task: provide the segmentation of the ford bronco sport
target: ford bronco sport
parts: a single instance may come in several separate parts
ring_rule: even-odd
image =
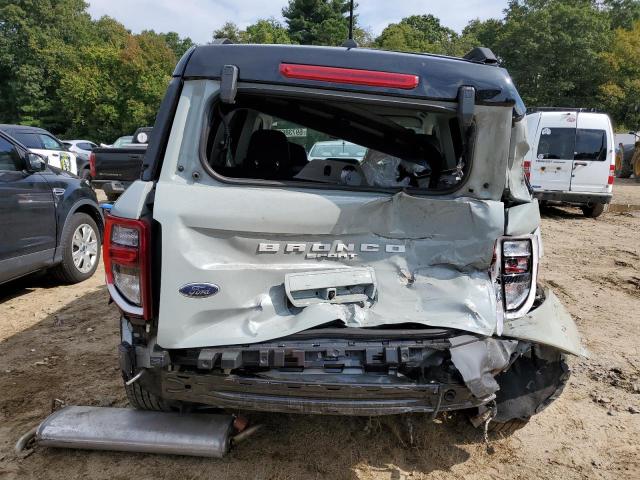
[[[167,410],[203,405],[229,409],[350,415],[371,415],[462,410],[506,428],[520,425],[558,396],[569,374],[563,355],[582,353],[576,326],[552,292],[535,285],[542,251],[539,210],[523,173],[523,158],[528,149],[524,106],[507,72],[496,65],[490,51],[477,49],[463,59],[352,48],[224,44],[194,47],[179,61],[159,111],[144,162],[142,179],[132,184],[107,216],[104,255],[109,293],[121,311],[120,363],[130,403],[140,409]],[[307,153],[316,142],[344,140],[367,149],[363,156],[311,159]]]

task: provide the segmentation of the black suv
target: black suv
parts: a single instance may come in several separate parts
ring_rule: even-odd
[[[58,168],[48,165],[42,157],[32,152],[11,137],[0,131],[0,233],[0,284],[39,270],[51,268],[58,278],[67,283],[77,283],[89,278],[95,271],[99,262],[103,223],[102,217],[95,193],[87,182]]]

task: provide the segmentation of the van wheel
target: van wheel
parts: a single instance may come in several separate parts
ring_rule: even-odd
[[[62,234],[60,247],[63,253],[63,261],[53,269],[54,275],[63,282],[72,284],[81,282],[91,277],[95,272],[98,266],[100,257],[100,232],[92,217],[84,213],[74,213],[65,223]]]
[[[584,216],[590,218],[596,218],[600,216],[604,212],[605,208],[605,204],[598,203],[590,206],[585,206],[581,207],[583,212]]]
[[[172,411],[172,409],[168,402],[143,388],[138,382],[136,382],[130,385],[125,385],[125,390],[129,403],[135,408],[141,410],[168,412]]]

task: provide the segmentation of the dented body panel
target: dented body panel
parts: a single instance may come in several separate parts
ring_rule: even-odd
[[[146,322],[135,314],[144,308],[125,310],[120,360],[125,380],[143,368],[148,373],[138,379],[142,388],[163,400],[267,411],[357,415],[444,411],[482,407],[496,400],[499,421],[532,416],[560,393],[568,375],[562,354],[584,355],[576,325],[551,291],[536,292],[537,269],[542,250],[539,210],[523,174],[523,159],[529,147],[519,98],[505,71],[485,71],[486,66],[458,64],[444,76],[474,70],[502,78],[497,89],[459,85],[461,78],[452,78],[446,93],[426,97],[423,90],[404,95],[369,87],[345,88],[299,80],[288,85],[274,69],[278,82],[258,78],[264,71],[254,68],[225,68],[240,75],[231,85],[212,73],[223,65],[205,65],[218,53],[226,59],[232,50],[203,49],[189,67],[189,53],[181,62],[164,103],[172,108],[170,116],[161,112],[153,141],[146,161],[148,182],[136,182],[115,204],[112,215],[146,221],[152,234],[153,316]],[[308,171],[305,154],[291,139],[307,129],[288,128],[307,114],[310,128],[326,128],[320,133],[335,135],[335,122],[350,131],[352,146],[361,138],[369,152],[359,159],[328,158]],[[289,64],[296,55],[313,58],[313,49],[262,48]],[[361,63],[378,57],[386,63],[402,57],[372,52],[353,56]],[[295,149],[304,157],[296,175],[291,164]],[[335,58],[341,66],[352,53],[340,49]],[[116,303],[126,301],[114,285],[108,286]],[[430,87],[428,69],[421,71],[420,85]],[[424,67],[423,59],[410,55],[411,65]],[[180,77],[197,67],[207,74]],[[291,167],[291,176],[279,175],[283,167]],[[290,108],[288,120],[277,119]],[[221,97],[234,99],[223,106]]]

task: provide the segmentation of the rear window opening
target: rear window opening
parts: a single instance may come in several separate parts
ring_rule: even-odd
[[[353,189],[414,189],[420,192],[449,191],[462,184],[469,168],[458,120],[454,110],[433,111],[426,108],[409,108],[357,103],[245,94],[239,95],[233,105],[214,103],[211,108],[206,138],[204,161],[212,172],[227,179],[267,181],[303,186],[334,187]]]

